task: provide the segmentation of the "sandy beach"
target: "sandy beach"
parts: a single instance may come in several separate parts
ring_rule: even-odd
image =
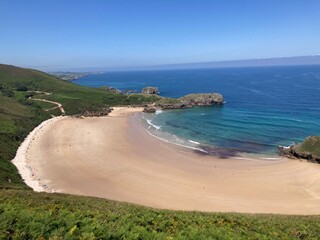
[[[320,214],[320,165],[302,161],[285,159],[273,161],[234,159],[222,159],[197,153],[189,149],[166,143],[149,135],[140,125],[138,112],[142,112],[142,108],[116,108],[108,117],[78,118],[64,117],[56,118],[41,126],[28,140],[27,146],[28,150],[20,153],[20,165],[24,165],[26,170],[21,167],[17,167],[23,176],[27,175],[30,168],[34,171],[35,179],[40,179],[40,185],[25,178],[28,185],[39,191],[42,190],[99,197],[159,208],[182,210],[260,213],[297,214]],[[48,187],[45,189],[38,187],[44,185]],[[26,163],[22,162],[27,159]]]

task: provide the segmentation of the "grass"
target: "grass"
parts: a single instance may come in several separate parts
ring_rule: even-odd
[[[53,93],[48,96],[36,94],[37,98],[45,98],[62,103],[67,115],[78,114],[85,110],[98,110],[104,107],[116,105],[139,104],[146,102],[160,101],[158,97],[148,97],[141,95],[121,95],[108,92],[102,90],[83,87],[57,79],[47,74],[37,71],[4,65],[0,65],[0,194],[0,239],[319,239],[320,233],[320,216],[296,216],[258,215],[223,213],[208,213],[169,211],[153,209],[140,206],[95,198],[58,194],[35,193],[25,185],[15,167],[10,161],[14,156],[18,147],[27,134],[36,126],[52,114],[59,114],[58,108],[47,113],[43,110],[49,106],[45,103],[28,100],[31,89]],[[175,99],[163,100],[174,104]]]
[[[306,154],[310,154],[314,155],[318,157],[320,157],[320,136],[309,136],[311,137],[307,137],[301,144],[297,145],[297,146],[295,149],[296,152]]]
[[[126,105],[150,103],[158,100],[158,98],[153,96],[137,95],[127,95],[117,94],[96,88],[91,88],[77,85],[71,82],[65,81],[45,73],[30,69],[25,69],[7,65],[0,64],[0,83],[7,88],[20,91],[20,95],[25,94],[25,91],[42,91],[52,93],[51,95],[47,96],[44,95],[40,97],[50,100],[60,102],[66,111],[67,116],[68,115],[80,114],[87,110],[92,111],[98,111],[103,108],[118,105]]]
[[[320,217],[300,216],[252,215],[247,214],[183,212],[153,209],[135,205],[95,198],[58,194],[35,193],[28,191],[5,190],[0,192],[0,239],[7,239],[135,239],[319,239],[320,233]]]
[[[34,102],[32,103],[40,108],[46,110],[44,109],[48,109],[58,106],[55,104],[46,102],[38,101],[36,101],[31,99],[27,101]]]
[[[46,119],[50,117],[46,112],[34,105],[24,105],[18,101],[13,97],[4,96],[0,94],[0,143],[0,188],[28,188],[23,182],[14,165],[11,164],[10,160],[14,158],[17,149],[20,144],[28,133],[36,126]]]

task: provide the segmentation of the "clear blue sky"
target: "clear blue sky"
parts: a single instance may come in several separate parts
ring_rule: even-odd
[[[185,0],[109,0],[73,0],[0,0],[0,62],[17,65],[45,69],[93,67],[103,67],[107,68],[193,62],[214,61],[270,57],[312,55],[320,53],[320,0]]]

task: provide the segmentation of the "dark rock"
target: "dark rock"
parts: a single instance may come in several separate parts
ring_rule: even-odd
[[[145,107],[143,111],[143,112],[150,113],[155,113],[156,112],[156,108],[152,107]]]
[[[159,94],[159,91],[157,87],[146,87],[142,89],[142,94],[152,94],[156,95]]]

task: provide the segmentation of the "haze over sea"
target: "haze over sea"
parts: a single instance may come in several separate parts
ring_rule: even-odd
[[[139,92],[146,86],[158,86],[162,97],[179,97],[191,93],[217,92],[223,94],[225,101],[224,106],[200,107],[189,109],[163,111],[156,114],[144,114],[144,118],[151,124],[148,128],[158,137],[165,138],[180,144],[205,149],[217,154],[228,152],[235,155],[239,153],[251,154],[276,155],[278,145],[287,145],[301,141],[309,135],[320,135],[320,66],[292,66],[270,67],[235,68],[176,70],[138,71],[110,72],[87,76],[74,81],[78,84],[93,87],[108,86],[123,90],[135,90]]]

